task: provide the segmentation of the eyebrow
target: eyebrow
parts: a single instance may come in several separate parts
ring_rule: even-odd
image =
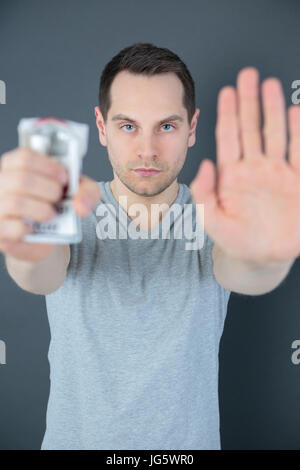
[[[114,121],[118,121],[123,120],[128,121],[137,124],[139,122],[123,114],[118,114],[114,116],[113,116],[111,120]],[[161,124],[168,121],[178,121],[183,122],[184,120],[180,115],[174,114],[173,114],[158,122],[157,124]]]

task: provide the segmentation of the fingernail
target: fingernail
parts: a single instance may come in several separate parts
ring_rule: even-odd
[[[26,225],[26,229],[25,229],[28,234],[33,232],[33,227],[29,225]]]
[[[94,206],[94,203],[88,198],[84,198],[83,201],[84,206],[85,206],[88,211],[91,211]]]
[[[62,170],[59,175],[60,181],[64,184],[66,184],[68,181],[68,174],[66,170]]]

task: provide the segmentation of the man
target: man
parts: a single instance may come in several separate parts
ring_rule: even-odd
[[[217,144],[217,170],[210,160],[204,160],[190,188],[176,181],[185,161],[187,149],[195,144],[195,132],[200,110],[194,107],[194,83],[184,63],[171,51],[148,44],[138,43],[124,49],[107,64],[101,76],[99,102],[95,112],[100,141],[107,149],[114,176],[111,182],[97,182],[101,201],[92,180],[85,179],[73,202],[79,214],[88,216],[83,219],[83,242],[54,252],[31,269],[30,291],[45,294],[51,333],[49,353],[51,386],[47,414],[47,427],[41,449],[220,449],[218,387],[218,352],[230,291],[253,295],[269,292],[281,283],[289,271],[300,250],[300,116],[298,107],[289,108],[289,161],[285,160],[286,144],[285,108],[279,80],[272,78],[265,80],[262,87],[264,115],[264,143],[260,132],[257,70],[249,66],[238,74],[237,87],[224,87],[219,94],[216,134]],[[204,243],[200,249],[186,249],[186,240],[175,237],[176,223],[189,205],[193,207],[193,230],[201,219],[201,204],[204,204]],[[20,286],[28,285],[23,264],[22,281],[20,264],[10,259],[9,272]],[[106,222],[119,227],[118,237],[109,237],[97,216],[104,215],[103,206],[106,210]],[[164,222],[175,205],[181,208],[169,225],[168,238],[159,237]],[[85,212],[79,201],[89,187],[92,212]],[[154,204],[165,204],[160,219],[153,222],[151,215]],[[137,217],[133,208],[136,203],[148,208]],[[50,268],[60,274],[50,280]],[[129,228],[140,236],[128,237]],[[41,279],[37,288],[32,279]]]

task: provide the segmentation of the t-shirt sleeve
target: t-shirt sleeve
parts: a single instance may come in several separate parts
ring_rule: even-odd
[[[70,260],[67,271],[67,277],[73,277],[82,269],[84,264],[90,262],[91,253],[94,253],[97,248],[97,241],[96,226],[97,222],[96,217],[93,210],[88,216],[81,219],[82,235],[82,239],[80,243],[76,243],[70,244]]]

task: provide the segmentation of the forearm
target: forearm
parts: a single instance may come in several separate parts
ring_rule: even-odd
[[[268,263],[262,264],[246,261],[230,257],[218,248],[215,244],[213,248],[214,268],[214,274],[216,279],[224,288],[237,293],[249,295],[260,295],[269,292],[277,287],[286,277],[294,263],[295,259],[284,261],[273,261]]]
[[[69,245],[57,245],[51,252],[49,256],[39,262],[33,262],[21,260],[5,255],[5,262],[7,270],[9,274],[19,287],[31,293],[42,295],[46,295],[58,289],[65,279],[70,256]]]

